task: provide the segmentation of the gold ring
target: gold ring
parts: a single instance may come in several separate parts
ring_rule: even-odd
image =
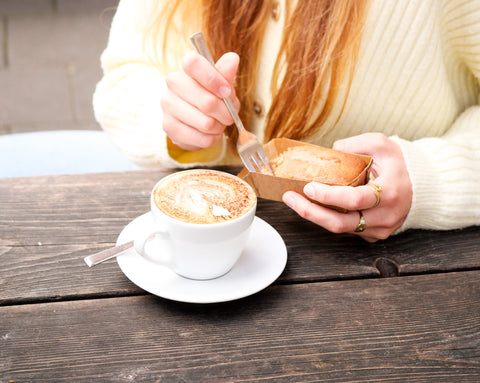
[[[382,189],[382,187],[374,183],[367,183],[366,186],[369,186],[374,192],[376,196],[376,202],[372,208],[374,208],[378,206],[381,200],[381,197],[380,192]]]
[[[366,221],[361,211],[359,210],[358,212],[360,216],[360,220],[359,223],[354,231],[355,232],[363,232],[366,228]]]

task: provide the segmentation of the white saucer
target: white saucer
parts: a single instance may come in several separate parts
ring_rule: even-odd
[[[143,258],[132,248],[117,258],[118,265],[124,274],[136,285],[152,294],[171,300],[192,303],[210,303],[230,301],[251,295],[267,287],[277,279],[285,268],[287,260],[287,250],[283,240],[277,231],[262,219],[255,217],[247,245],[239,260],[231,270],[223,276],[215,279],[204,281],[191,280],[180,276],[168,268],[151,262]],[[143,230],[153,224],[151,213],[145,213],[128,224],[122,231],[117,240],[117,246],[133,239],[138,231]]]

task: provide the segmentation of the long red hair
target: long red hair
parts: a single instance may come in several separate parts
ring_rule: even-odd
[[[272,76],[272,104],[268,113],[264,137],[265,142],[274,137],[284,137],[301,140],[318,131],[329,114],[338,95],[340,86],[346,83],[349,89],[358,54],[366,5],[366,0],[301,0],[293,7],[290,0],[286,0],[287,14],[280,52]],[[153,15],[150,30],[153,37],[162,36],[160,44],[154,37],[156,48],[164,58],[169,47],[168,29],[175,24],[174,20],[182,20],[181,26],[185,32],[185,37],[201,28],[207,40],[213,56],[216,60],[226,51],[236,51],[241,59],[235,86],[242,106],[240,115],[247,128],[253,112],[254,86],[263,34],[267,19],[271,14],[275,0],[197,0],[202,10],[200,24],[196,23],[198,7],[192,6],[192,0],[166,0],[159,11]],[[323,102],[319,109],[319,99]]]

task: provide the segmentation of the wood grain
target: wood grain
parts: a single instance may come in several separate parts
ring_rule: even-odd
[[[224,304],[200,305],[181,304],[149,295],[128,281],[113,260],[90,269],[84,263],[82,257],[114,245],[119,233],[129,222],[149,209],[149,194],[152,187],[167,172],[138,171],[134,172],[0,179],[0,382],[273,382],[479,382],[480,371],[480,226],[446,232],[412,230],[371,245],[352,235],[334,235],[299,217],[282,203],[260,200],[257,215],[275,227],[285,241],[288,251],[288,266],[275,284],[250,297]],[[239,168],[220,168],[236,174]]]
[[[125,278],[113,260],[90,269],[83,264],[83,257],[114,245],[118,234],[129,222],[149,209],[149,193],[154,184],[167,173],[155,171],[138,171],[134,172],[2,179],[0,183],[0,294],[0,305],[8,305],[17,302],[40,302],[100,296],[138,295],[143,292]],[[400,275],[480,269],[480,227],[474,227],[461,230],[444,232],[413,230],[370,245],[355,236],[332,234],[313,224],[302,219],[280,202],[259,200],[257,215],[275,227],[285,241],[288,251],[288,265],[277,283],[287,284]],[[236,174],[239,168],[220,168]]]
[[[342,281],[273,286],[254,296],[230,303],[210,305],[187,305],[149,296],[115,298],[0,307],[0,382],[33,382],[186,382],[437,382],[477,382],[480,374],[480,271],[368,280]]]

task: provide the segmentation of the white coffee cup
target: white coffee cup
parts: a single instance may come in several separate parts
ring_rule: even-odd
[[[235,265],[247,244],[250,228],[255,216],[257,199],[254,190],[243,180],[228,173],[205,169],[194,169],[174,173],[160,180],[153,188],[150,199],[152,217],[155,224],[151,229],[137,237],[134,242],[135,250],[142,256],[152,262],[168,267],[181,276],[192,279],[201,280],[213,279],[224,275]],[[153,241],[160,241],[160,246],[148,246]],[[198,223],[203,220],[207,216],[206,223]]]

